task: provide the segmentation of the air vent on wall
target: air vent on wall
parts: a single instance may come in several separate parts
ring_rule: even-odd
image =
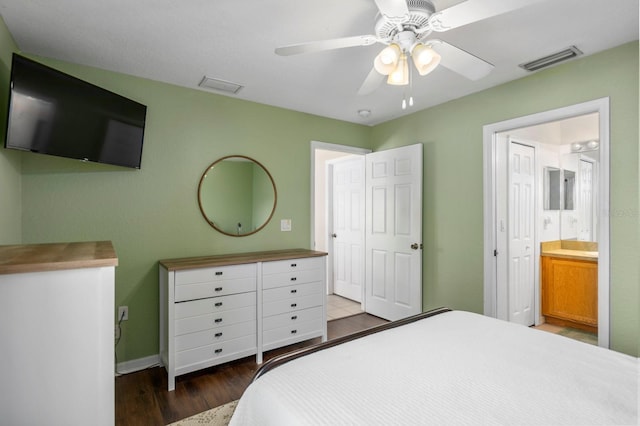
[[[522,68],[528,71],[535,71],[558,63],[579,56],[583,53],[575,46],[571,46],[571,47],[544,57],[518,65]]]
[[[210,78],[205,76],[199,84],[199,86],[204,88],[211,89],[218,91],[236,94],[244,87],[238,84],[218,79]]]

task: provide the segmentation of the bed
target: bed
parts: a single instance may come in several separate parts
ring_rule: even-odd
[[[468,312],[439,309],[410,318],[378,327],[371,333],[360,333],[353,339],[346,338],[321,344],[270,360],[260,368],[239,403],[229,425],[419,425],[423,424],[580,425],[595,424],[618,425],[638,425],[638,359],[633,357],[545,332]]]

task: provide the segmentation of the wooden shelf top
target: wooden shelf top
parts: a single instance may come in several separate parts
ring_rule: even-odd
[[[207,256],[160,260],[159,263],[169,271],[207,267],[250,263],[283,260],[299,258],[327,256],[327,253],[323,252],[304,249],[287,249],[283,250],[266,251],[245,253],[215,255]]]
[[[97,267],[118,266],[118,260],[111,241],[100,241],[98,242],[83,242],[13,245],[0,246],[0,274],[6,274],[49,271]]]

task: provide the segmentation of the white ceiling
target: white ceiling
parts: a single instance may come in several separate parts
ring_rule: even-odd
[[[371,95],[359,96],[356,92],[372,67],[372,60],[382,48],[381,44],[285,57],[274,55],[274,48],[284,45],[372,33],[377,10],[374,0],[324,0],[320,1],[280,0],[0,0],[0,13],[22,52],[100,68],[197,89],[204,75],[244,85],[238,94],[229,96],[351,122],[373,125],[528,75],[517,65],[574,45],[588,55],[638,39],[638,0],[545,0],[521,9],[441,33],[437,37],[495,65],[490,75],[474,83],[440,66],[427,76],[414,79],[412,90],[415,106],[404,111],[400,108],[404,88],[384,84]],[[461,0],[432,0],[438,11],[455,4]],[[356,113],[361,109],[370,109],[371,115],[364,120]]]

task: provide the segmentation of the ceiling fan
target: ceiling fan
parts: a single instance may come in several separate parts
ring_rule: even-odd
[[[446,9],[436,12],[435,8],[430,0],[374,0],[379,10],[374,27],[375,35],[363,35],[277,47],[274,53],[284,56],[358,46],[366,46],[380,43],[388,45],[375,57],[373,67],[358,91],[359,95],[373,92],[387,76],[387,84],[400,85],[409,84],[410,78],[409,62],[412,61],[420,75],[426,75],[440,65],[472,80],[477,80],[486,76],[494,68],[492,64],[444,41],[428,37],[434,32],[442,32],[521,8],[543,0],[467,0]]]

